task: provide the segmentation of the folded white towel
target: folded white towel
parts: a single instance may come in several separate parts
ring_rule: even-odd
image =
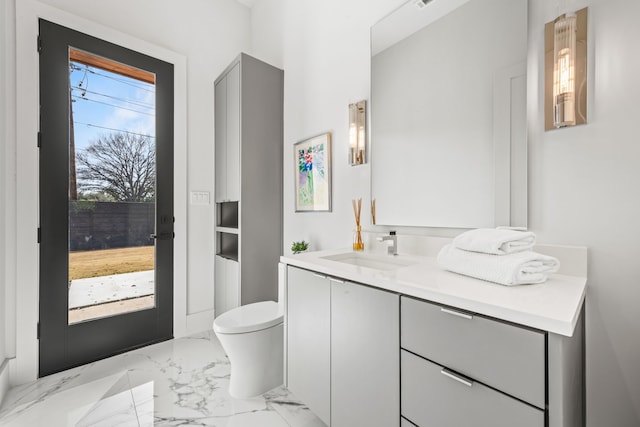
[[[457,248],[469,251],[500,255],[523,251],[531,249],[535,243],[536,237],[534,232],[518,231],[507,229],[494,229],[482,228],[468,231],[461,234],[453,240],[453,245]]]
[[[509,286],[515,285],[543,283],[547,280],[548,275],[557,271],[559,267],[559,262],[556,258],[529,251],[514,253],[502,256],[461,250],[448,243],[438,254],[437,261],[444,269],[457,273]]]

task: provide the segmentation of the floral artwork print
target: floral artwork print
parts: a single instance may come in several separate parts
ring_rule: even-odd
[[[330,210],[329,203],[330,184],[329,171],[330,149],[330,134],[326,134],[301,142],[295,145],[296,166],[296,211],[326,211]]]

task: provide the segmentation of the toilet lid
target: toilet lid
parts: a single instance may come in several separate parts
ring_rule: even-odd
[[[252,332],[268,328],[279,324],[283,322],[284,315],[278,304],[272,301],[265,301],[241,306],[226,312],[215,319],[213,325],[214,331],[218,333],[232,334]]]

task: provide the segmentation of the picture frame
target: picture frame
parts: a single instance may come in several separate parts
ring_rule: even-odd
[[[294,144],[295,200],[295,212],[331,212],[331,133],[327,132],[298,142]]]

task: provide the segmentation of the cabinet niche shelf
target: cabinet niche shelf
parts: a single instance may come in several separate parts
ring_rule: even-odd
[[[217,224],[218,228],[238,229],[238,207],[239,203],[236,201],[231,201],[229,202],[224,202],[216,203],[217,211],[217,217],[218,219]]]
[[[218,250],[217,255],[227,259],[238,261],[238,235],[230,233],[222,232],[218,232],[217,235],[218,238],[217,245]]]

